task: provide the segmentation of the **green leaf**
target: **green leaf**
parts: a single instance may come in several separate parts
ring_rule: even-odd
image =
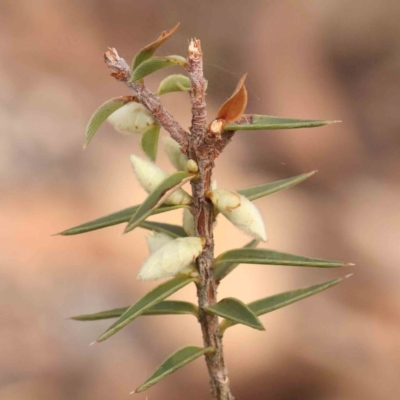
[[[249,114],[245,114],[236,122],[228,124],[224,127],[224,130],[267,130],[288,129],[305,128],[316,127],[338,122],[341,121],[307,120],[293,119],[263,115]]]
[[[320,259],[316,259],[284,253],[266,249],[246,249],[234,249],[223,253],[216,258],[214,262],[214,268],[221,264],[226,262],[233,263],[259,264],[270,265],[280,265],[291,266],[310,267],[333,268],[351,265],[342,262]]]
[[[99,128],[108,117],[114,112],[126,104],[133,101],[133,96],[119,96],[111,99],[101,105],[94,113],[91,117],[88,124],[86,128],[86,132],[85,139],[83,147],[85,149]]]
[[[172,92],[178,92],[182,91],[185,92],[189,91],[190,87],[190,81],[188,77],[180,74],[174,74],[167,77],[163,80],[161,82],[158,89],[157,94],[161,95]]]
[[[140,227],[152,231],[165,233],[176,238],[181,237],[187,237],[187,235],[183,228],[181,226],[164,223],[155,222],[151,221],[143,221],[140,225]]]
[[[177,190],[184,184],[190,180],[193,179],[194,175],[188,172],[178,171],[168,177],[153,190],[139,207],[136,212],[132,217],[124,231],[126,233],[134,229],[138,226],[157,208],[173,193]]]
[[[148,380],[147,380],[132,393],[137,393],[142,392],[154,385],[162,379],[167,376],[203,355],[209,353],[211,353],[215,350],[211,347],[207,348],[202,348],[194,346],[190,346],[180,349],[175,352],[160,365],[159,367]]]
[[[151,316],[156,315],[182,315],[189,314],[194,315],[197,319],[198,315],[198,308],[196,305],[189,302],[179,301],[164,301],[159,303],[153,307],[147,310],[143,315],[147,315]]]
[[[177,66],[177,65],[181,66],[185,68],[187,64],[187,60],[183,57],[176,55],[171,56],[159,57],[153,57],[143,62],[134,70],[131,78],[131,82],[137,81],[161,69],[172,66]]]
[[[214,273],[214,277],[217,282],[221,280],[226,276],[232,272],[238,265],[241,265],[238,263],[231,263],[225,262],[220,264],[215,268]],[[243,247],[246,248],[255,248],[259,244],[259,240],[252,240],[252,241],[248,243]]]
[[[136,55],[133,61],[132,66],[132,71],[136,69],[138,65],[152,57],[158,48],[166,41],[167,41],[178,28],[180,24],[179,23],[168,32],[164,31],[157,40],[151,43],[140,50]]]
[[[80,234],[116,225],[123,223],[128,222],[136,212],[141,205],[136,205],[122,210],[97,219],[88,222],[69,229],[63,231],[57,234],[60,235],[67,236]],[[189,207],[186,205],[162,205],[156,209],[151,214],[154,215],[182,208]],[[147,227],[149,222],[146,222],[146,227],[142,226],[146,229],[151,229]]]
[[[144,132],[143,133],[141,139],[141,145],[142,149],[147,156],[148,156],[150,160],[154,162],[156,160],[158,145],[160,126],[158,125],[154,125]]]
[[[192,303],[181,301],[163,301],[146,310],[141,316],[166,315],[174,315],[193,314],[197,319],[198,313],[198,307]],[[69,318],[78,321],[90,321],[108,319],[113,318],[117,318],[123,315],[130,307],[122,307],[124,308],[119,308],[96,313],[92,314],[80,315]]]
[[[136,212],[139,206],[137,205],[117,212],[66,230],[58,234],[61,235],[74,235],[84,233],[103,228],[116,225],[121,223],[128,222]],[[293,186],[312,176],[316,171],[308,173],[262,185],[255,186],[245,189],[238,190],[238,192],[253,201],[259,198]],[[174,210],[180,208],[188,207],[183,205],[176,205],[172,206],[168,205],[162,205],[151,214],[156,214]]]
[[[271,194],[284,189],[291,187],[298,184],[307,179],[316,173],[318,171],[312,171],[312,172],[299,175],[294,177],[256,186],[251,187],[244,189],[238,190],[237,192],[252,201]]]
[[[338,284],[351,275],[344,276],[346,277],[331,280],[326,282],[308,287],[282,293],[261,299],[248,304],[248,307],[258,316],[263,315],[301,300],[316,294]],[[222,333],[229,327],[237,324],[238,323],[231,320],[223,320],[220,325],[221,333]]]
[[[112,325],[95,341],[100,342],[105,340],[116,333],[139,316],[141,315],[147,310],[152,307],[195,280],[191,278],[175,278],[163,283],[152,290],[134,304]]]
[[[259,319],[249,307],[241,301],[235,298],[225,298],[216,304],[212,306],[204,307],[204,310],[209,313],[216,315],[247,326],[260,330],[265,330],[265,329]]]

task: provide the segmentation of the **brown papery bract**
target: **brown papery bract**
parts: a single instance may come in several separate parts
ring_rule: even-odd
[[[247,103],[247,91],[244,82],[246,78],[247,74],[245,74],[239,81],[235,90],[231,97],[223,104],[219,110],[217,115],[217,119],[223,119],[226,123],[230,123],[235,121],[241,117],[246,107]]]

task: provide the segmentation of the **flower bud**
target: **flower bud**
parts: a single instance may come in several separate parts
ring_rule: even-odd
[[[234,225],[240,229],[245,233],[253,237],[258,240],[266,241],[267,237],[263,220],[261,214],[254,204],[245,197],[236,192],[220,189],[212,190],[207,192],[207,196],[213,203],[216,208]]]
[[[162,247],[166,244],[174,240],[175,239],[171,236],[167,234],[160,232],[155,232],[151,235],[147,236],[147,242],[150,254],[154,253],[156,251]]]
[[[204,238],[196,237],[189,237],[185,238],[177,238],[167,243],[150,255],[143,265],[138,276],[138,279],[143,280],[150,280],[175,276],[183,271],[187,272],[186,268],[199,256],[202,251],[205,242]]]
[[[188,236],[195,236],[194,218],[192,214],[189,210],[185,208],[183,212],[183,228],[184,230]]]
[[[132,134],[140,134],[147,130],[151,126],[155,124],[156,122],[154,118],[150,112],[141,104],[133,101],[126,104],[111,114],[107,119],[115,129],[121,133],[129,135]]]
[[[141,158],[134,155],[131,155],[130,159],[135,171],[138,180],[141,185],[147,193],[151,193],[158,185],[168,177],[168,174],[150,161]],[[173,193],[165,200],[165,204],[173,205],[182,204],[191,204],[191,196],[186,192],[182,189],[178,189]]]
[[[195,173],[198,172],[199,169],[197,164],[194,160],[190,159],[187,162],[185,171],[186,170],[191,173]]]
[[[172,165],[179,171],[187,171],[187,164],[188,158],[181,151],[178,143],[169,136],[163,136],[162,139],[164,150],[168,157]]]

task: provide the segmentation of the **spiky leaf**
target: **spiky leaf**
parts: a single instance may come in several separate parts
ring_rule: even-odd
[[[128,222],[136,212],[139,206],[137,205],[100,218],[83,224],[66,230],[60,233],[60,235],[74,235],[84,233],[103,228],[116,225],[121,223]],[[317,171],[314,171],[309,173],[303,174],[290,178],[248,188],[236,191],[252,201],[298,184],[313,175]],[[151,214],[157,214],[181,208],[188,207],[184,205],[176,205],[172,206],[168,205],[162,205]]]
[[[158,57],[153,57],[141,63],[132,73],[131,82],[137,81],[161,69],[172,66],[179,66],[186,67],[188,61],[183,57],[176,55],[172,56]]]
[[[175,278],[163,283],[150,291],[143,297],[135,303],[112,325],[97,339],[97,343],[105,340],[116,333],[146,311],[185,286],[194,281],[194,279],[186,278]]]
[[[264,115],[250,114],[244,114],[237,122],[227,124],[224,128],[224,130],[268,130],[287,129],[308,128],[321,126],[341,121],[312,120],[308,120],[294,119]]]
[[[182,91],[185,92],[189,91],[190,87],[190,81],[188,77],[180,74],[174,74],[167,77],[163,80],[161,82],[158,89],[157,94],[161,95],[172,92],[178,92]]]
[[[167,178],[156,187],[139,207],[136,212],[132,217],[124,231],[126,233],[134,229],[138,226],[157,208],[173,193],[177,190],[184,184],[193,178],[194,175],[188,172],[178,171]]]
[[[160,126],[158,125],[154,125],[144,132],[143,133],[141,139],[141,145],[142,149],[147,156],[148,156],[150,160],[154,162],[156,160],[158,145]]]
[[[265,330],[265,329],[259,319],[249,307],[241,301],[235,298],[225,298],[216,304],[212,306],[204,307],[205,311],[207,312],[247,326],[251,327],[258,330]]]
[[[219,281],[225,277],[229,274],[239,265],[241,264],[237,263],[230,263],[227,262],[219,264],[215,269],[214,272],[214,277],[216,281]],[[244,248],[255,248],[259,244],[259,240],[252,240],[252,241],[245,245]]]
[[[180,24],[179,22],[175,27],[172,28],[169,32],[163,31],[161,35],[159,36],[157,40],[149,44],[140,50],[136,55],[133,61],[132,66],[132,70],[135,70],[142,62],[147,60],[153,56],[157,49],[175,33],[178,28]]]
[[[189,346],[178,350],[175,352],[161,364],[159,368],[155,371],[151,377],[147,380],[132,393],[137,393],[142,392],[154,385],[162,379],[172,373],[203,355],[214,351],[214,349],[210,347],[208,348],[202,348],[194,346]]]
[[[108,215],[68,229],[61,232],[57,235],[61,235],[65,236],[81,234],[116,225],[123,223],[128,222],[136,212],[141,205],[136,205]],[[152,215],[158,214],[182,208],[189,207],[186,205],[162,205],[156,209],[152,213]],[[146,229],[151,229],[144,226],[142,226]],[[146,222],[147,227],[149,222]]]
[[[335,279],[319,284],[308,287],[282,293],[261,299],[248,304],[248,307],[258,316],[265,314],[286,306],[316,294],[336,285],[351,275],[349,275],[342,278]],[[221,332],[224,332],[229,327],[237,324],[237,322],[225,319],[220,323]]]
[[[163,301],[146,310],[141,314],[142,316],[165,315],[176,315],[191,314],[197,317],[198,315],[198,310],[197,306],[191,303],[182,301]],[[81,315],[76,316],[69,318],[78,321],[90,321],[107,319],[120,317],[129,309],[129,305],[128,307],[119,308],[100,312],[91,314]]]
[[[306,267],[334,268],[349,265],[343,262],[311,258],[284,253],[266,249],[234,249],[223,253],[216,258],[214,262],[214,266],[215,268],[222,263],[241,263],[252,264],[275,265],[295,266]]]
[[[284,189],[291,187],[298,184],[307,179],[316,173],[318,171],[311,171],[313,172],[303,174],[290,178],[281,180],[274,182],[269,183],[255,186],[243,189],[236,191],[252,201],[271,194]]]
[[[129,102],[133,101],[133,96],[119,96],[111,99],[102,104],[94,113],[91,117],[88,124],[86,128],[86,132],[83,147],[86,148],[99,128],[108,117],[114,112]]]

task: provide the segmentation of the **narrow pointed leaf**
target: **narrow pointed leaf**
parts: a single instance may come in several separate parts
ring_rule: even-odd
[[[189,346],[178,350],[175,352],[161,364],[159,368],[153,373],[154,374],[133,392],[136,393],[142,392],[154,385],[162,379],[167,376],[203,355],[214,351],[214,349],[210,347],[208,348],[202,348],[194,346]]]
[[[348,265],[348,264],[339,261],[335,261],[320,259],[316,259],[284,253],[266,249],[234,249],[221,254],[215,259],[214,264],[215,268],[221,264],[226,262],[233,263],[260,264],[269,265],[277,265],[292,266],[309,267],[332,268],[340,267]]]
[[[128,222],[136,212],[139,206],[133,206],[109,215],[63,231],[59,235],[74,235],[84,233],[103,228],[116,225],[122,223]],[[285,179],[270,183],[239,190],[237,192],[243,195],[247,198],[252,201],[298,184],[299,183],[312,176],[316,171],[299,175],[291,178]],[[176,205],[172,206],[168,205],[162,205],[151,214],[156,214],[174,210],[180,208],[188,207],[183,205]]]
[[[237,263],[232,263],[226,262],[220,264],[215,268],[214,273],[214,277],[217,282],[221,280],[229,274],[239,265],[241,264]],[[252,241],[245,245],[244,248],[255,248],[259,244],[259,240],[252,240]]]
[[[161,95],[172,92],[179,92],[181,91],[185,92],[189,91],[190,87],[190,81],[188,77],[180,74],[175,74],[167,77],[163,80],[161,82],[158,89],[157,94]]]
[[[241,117],[246,107],[247,103],[247,91],[244,84],[247,74],[245,74],[239,81],[235,90],[231,97],[223,104],[219,110],[217,115],[217,119],[223,119],[226,123],[230,123],[235,121]]]
[[[308,287],[282,293],[261,299],[248,304],[248,307],[258,316],[260,316],[291,304],[316,294],[336,285],[341,282],[349,276],[345,276],[347,277],[335,279],[319,284]],[[237,324],[238,323],[231,320],[223,320],[220,325],[221,332],[225,331],[229,327]]]
[[[175,27],[172,28],[169,32],[163,31],[161,35],[159,36],[157,40],[149,44],[140,50],[136,55],[133,61],[132,66],[132,70],[135,70],[142,62],[147,60],[153,56],[157,49],[175,33],[178,28],[180,24],[179,22]]]
[[[164,301],[157,304],[153,307],[147,310],[143,315],[151,316],[156,315],[181,315],[190,314],[198,318],[198,307],[194,304],[189,302],[181,301]]]
[[[87,126],[86,131],[84,143],[83,147],[86,148],[89,143],[99,128],[108,117],[114,112],[129,102],[133,101],[133,96],[119,96],[111,99],[101,105],[94,113],[91,117]]]
[[[172,66],[178,66],[186,67],[188,61],[183,57],[176,55],[172,56],[158,57],[153,57],[143,62],[134,70],[132,74],[131,81],[132,82],[139,80],[161,69]]]
[[[136,212],[140,205],[136,205],[108,215],[60,232],[59,235],[67,236],[80,234],[116,225],[123,223],[128,222]],[[178,209],[188,207],[185,205],[162,205],[153,211],[152,215],[158,214]],[[151,228],[145,227],[146,230]]]
[[[146,310],[141,316],[164,315],[176,315],[191,314],[197,317],[198,315],[198,310],[197,306],[191,303],[182,301],[163,301]],[[120,317],[129,309],[129,305],[128,307],[119,308],[100,312],[91,314],[81,315],[76,316],[69,318],[78,321],[88,321],[101,320]]]
[[[241,301],[235,298],[225,298],[213,306],[205,307],[204,308],[207,312],[227,319],[259,330],[265,330],[265,329],[255,313],[245,304]]]
[[[126,233],[134,229],[138,226],[157,208],[173,193],[183,185],[194,177],[194,175],[188,172],[178,171],[167,178],[153,190],[145,200],[139,207],[136,212],[132,217],[124,231]]]
[[[152,290],[134,304],[112,325],[96,340],[100,342],[105,340],[116,333],[146,311],[190,283],[194,281],[194,279],[184,278],[175,278],[163,283]]]
[[[237,192],[252,201],[271,194],[284,189],[291,187],[298,184],[307,179],[316,173],[318,171],[312,171],[312,172],[299,175],[294,177],[273,182],[256,186],[251,187],[244,189],[238,190]]]
[[[308,128],[321,126],[341,121],[312,120],[308,120],[294,119],[264,115],[250,114],[245,114],[236,122],[227,124],[224,128],[224,130],[270,130],[287,129]]]
[[[154,125],[144,132],[143,133],[141,139],[141,145],[142,149],[147,156],[148,156],[150,160],[154,162],[156,160],[158,145],[160,126],[158,125]]]
[[[165,233],[176,238],[181,237],[187,237],[187,235],[183,228],[181,226],[164,223],[155,222],[151,221],[143,221],[140,225],[140,227],[149,230],[157,232]]]

